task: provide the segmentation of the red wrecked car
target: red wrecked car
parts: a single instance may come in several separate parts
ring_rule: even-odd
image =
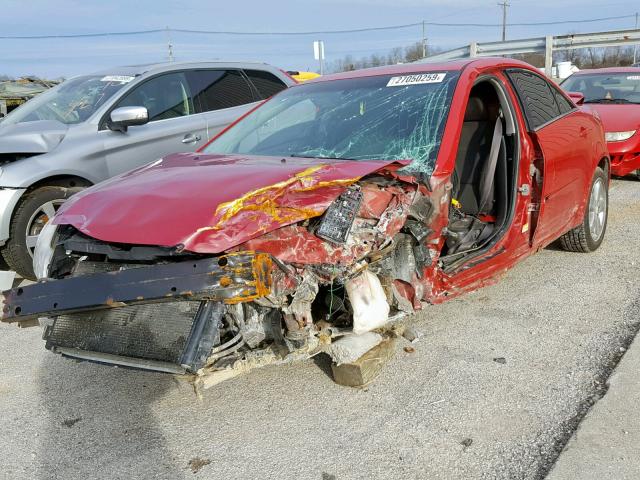
[[[567,78],[561,85],[578,104],[587,104],[597,112],[603,123],[605,130],[605,136],[611,161],[611,174],[619,176],[633,175],[640,180],[640,68],[634,67],[615,67],[580,71]]]
[[[235,123],[199,153],[171,155],[79,193],[63,205],[41,233],[33,264],[40,283],[4,292],[3,321],[43,325],[47,349],[69,357],[169,372],[194,374],[209,385],[259,366],[328,353],[338,362],[350,362],[382,340],[396,319],[492,282],[514,264],[559,238],[562,248],[587,253],[599,248],[605,234],[608,203],[609,161],[600,120],[578,107],[558,88],[525,63],[499,57],[445,63],[400,65],[331,75],[284,90]]]

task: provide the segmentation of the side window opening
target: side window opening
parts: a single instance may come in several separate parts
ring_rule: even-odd
[[[446,270],[454,269],[499,239],[505,227],[511,220],[515,196],[515,185],[517,173],[517,134],[513,129],[513,112],[504,94],[498,91],[497,80],[483,80],[473,86],[467,103],[452,180],[452,197],[445,243],[441,257]]]
[[[154,77],[138,86],[119,101],[116,107],[133,106],[142,106],[148,109],[150,122],[190,115],[194,113],[193,101],[185,74],[181,72],[175,72]]]
[[[250,86],[243,76],[241,72],[236,70],[194,70],[189,73],[189,83],[193,93],[193,97],[199,113],[234,107],[254,102],[259,99],[255,98]]]
[[[268,98],[286,88],[285,84],[273,74],[269,72],[261,70],[244,70],[245,73],[259,93],[262,99]]]

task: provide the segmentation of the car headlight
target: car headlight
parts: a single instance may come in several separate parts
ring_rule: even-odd
[[[55,243],[57,239],[57,225],[53,225],[51,221],[48,221],[42,229],[37,240],[33,260],[33,266],[35,275],[38,280],[40,280],[48,278],[49,272],[49,268],[55,249]]]
[[[607,142],[623,141],[628,139],[636,133],[636,130],[630,130],[632,131],[610,132],[605,132],[605,138]]]

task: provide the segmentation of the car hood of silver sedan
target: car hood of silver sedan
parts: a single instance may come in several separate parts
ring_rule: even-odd
[[[25,122],[3,126],[0,122],[0,153],[26,153],[39,154],[48,153],[58,146],[65,136],[68,130],[68,126],[56,121],[46,120],[41,121]]]

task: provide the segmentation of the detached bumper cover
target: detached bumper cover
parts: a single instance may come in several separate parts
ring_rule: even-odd
[[[105,310],[132,305],[166,302],[175,302],[181,300],[222,302],[231,304],[249,301],[268,294],[271,288],[271,274],[272,262],[269,255],[255,252],[241,252],[202,260],[155,265],[103,273],[98,273],[58,280],[46,281],[28,286],[5,291],[2,322],[22,322],[45,316],[57,316],[83,312]]]

